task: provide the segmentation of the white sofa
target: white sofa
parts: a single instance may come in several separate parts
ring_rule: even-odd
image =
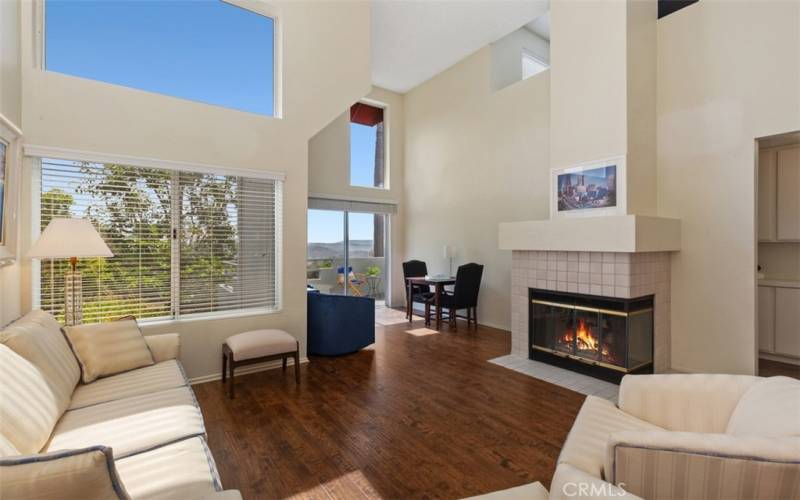
[[[621,382],[617,406],[602,398],[588,396],[577,417],[559,456],[549,494],[538,482],[478,497],[490,499],[518,499],[616,498],[658,500],[694,499],[706,500],[763,499],[777,500],[800,499],[800,381],[785,377],[764,378],[748,376],[693,374],[627,375]]]
[[[50,315],[41,311],[33,311],[0,331],[0,496],[4,500],[18,498],[64,499],[119,498],[150,499],[241,499],[235,490],[223,492],[214,462],[207,445],[202,414],[178,359],[180,341],[177,333],[145,337],[156,364],[96,380],[89,384],[80,384],[80,367],[61,331],[59,323]]]

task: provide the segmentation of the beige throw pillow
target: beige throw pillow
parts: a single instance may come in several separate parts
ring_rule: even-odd
[[[72,347],[81,366],[83,383],[90,383],[98,378],[154,364],[152,355],[143,336],[134,318],[112,322],[64,327],[64,332]]]

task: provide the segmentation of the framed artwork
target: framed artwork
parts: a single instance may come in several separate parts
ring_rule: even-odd
[[[550,212],[552,218],[611,215],[621,215],[626,213],[626,182],[625,157],[617,157],[578,165],[567,168],[553,169],[551,174]]]
[[[9,264],[14,262],[17,256],[17,209],[19,193],[19,186],[22,155],[21,149],[22,137],[21,131],[4,116],[0,115],[0,266]]]

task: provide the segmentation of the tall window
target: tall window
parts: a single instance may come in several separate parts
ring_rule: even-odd
[[[382,188],[387,188],[385,173],[384,124],[384,109],[364,103],[357,103],[351,107],[350,114],[350,184],[354,186]]]
[[[274,114],[274,20],[220,0],[175,1],[171,0],[125,1],[93,0],[72,1],[46,0],[45,17],[45,69],[52,71],[191,100],[270,116]]]
[[[43,230],[53,217],[77,217],[90,219],[114,253],[114,257],[79,260],[79,267],[83,274],[84,305],[84,322],[104,321],[130,314],[143,318],[164,318],[242,310],[274,311],[280,308],[279,271],[281,181],[214,174],[205,174],[109,164],[42,159],[41,226]],[[63,314],[63,278],[68,261],[43,261],[41,266],[40,307],[58,316]]]

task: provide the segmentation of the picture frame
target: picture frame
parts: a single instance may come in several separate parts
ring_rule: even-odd
[[[558,218],[622,215],[627,214],[626,164],[626,156],[619,156],[551,170],[550,187],[550,219]]]
[[[0,267],[14,263],[18,256],[18,210],[21,173],[22,151],[22,133],[16,125],[0,113]]]

